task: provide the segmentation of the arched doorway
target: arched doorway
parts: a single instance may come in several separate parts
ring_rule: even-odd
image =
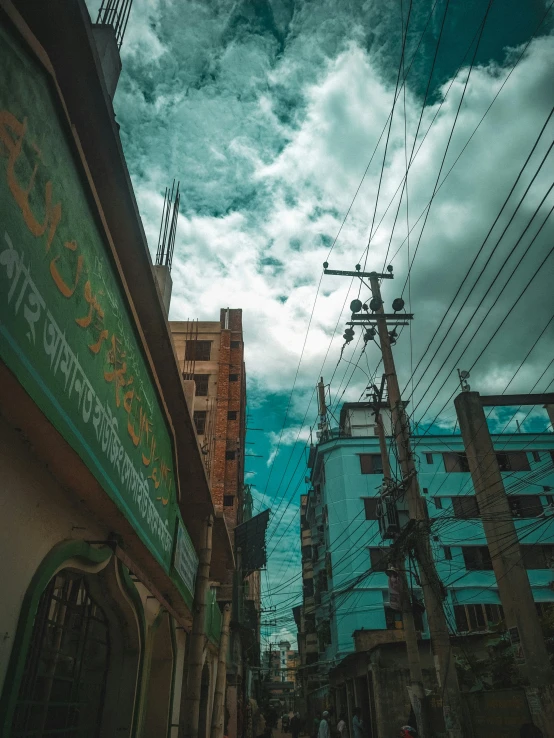
[[[77,738],[95,738],[99,736],[105,695],[105,688],[110,652],[110,640],[108,622],[105,612],[91,595],[86,573],[63,569],[53,577],[40,597],[17,699],[13,723],[13,733],[18,736],[36,735],[61,736],[73,735]]]
[[[153,636],[149,648],[151,654],[143,735],[148,737],[153,736],[160,736],[164,738],[167,735],[171,710],[174,661],[174,649],[170,618],[168,613],[164,611],[159,614],[152,628]]]
[[[202,673],[200,699],[199,716],[198,738],[207,738],[208,724],[208,711],[210,692],[210,671],[207,662],[205,662],[203,668]]]

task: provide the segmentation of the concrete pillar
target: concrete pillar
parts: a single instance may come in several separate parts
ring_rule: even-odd
[[[462,392],[455,400],[455,406],[474,487],[501,600],[508,628],[518,628],[513,634],[520,639],[525,663],[525,671],[531,685],[538,687],[552,682],[553,676],[527,572],[523,563],[521,549],[480,397],[478,392]]]
[[[224,731],[224,717],[226,682],[227,654],[229,641],[229,635],[231,615],[231,604],[226,604],[224,608],[222,626],[219,647],[217,670],[211,728],[211,734],[210,738],[222,738]]]
[[[165,265],[154,265],[153,269],[163,306],[165,310],[166,317],[168,317],[172,291],[172,280],[169,268]]]

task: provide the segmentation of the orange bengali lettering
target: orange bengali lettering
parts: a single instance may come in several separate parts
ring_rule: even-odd
[[[58,271],[57,262],[60,260],[61,256],[54,257],[50,263],[50,270],[53,280],[60,291],[66,298],[70,298],[73,295],[78,284],[83,267],[84,259],[83,255],[79,255],[77,259],[77,263],[73,287],[69,287],[65,282]],[[76,251],[78,247],[76,241],[71,241],[64,244],[65,248],[71,251]]]

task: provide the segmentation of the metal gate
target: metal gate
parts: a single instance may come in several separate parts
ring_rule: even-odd
[[[64,569],[52,579],[40,599],[26,661],[12,728],[12,738],[51,736],[69,738],[97,738],[100,727],[109,655],[108,623],[105,614],[90,596],[85,576]]]

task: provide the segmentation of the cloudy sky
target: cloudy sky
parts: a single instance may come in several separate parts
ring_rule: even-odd
[[[415,422],[451,431],[455,418],[451,397],[457,388],[456,367],[471,369],[471,386],[483,392],[503,391],[525,358],[508,391],[545,390],[554,379],[551,281],[554,259],[547,259],[554,233],[554,217],[543,224],[554,204],[551,186],[554,157],[547,151],[554,134],[554,92],[551,0],[465,0],[331,0],[135,0],[123,48],[123,71],[114,103],[126,155],[151,250],[155,253],[164,189],[175,178],[181,181],[181,210],[173,269],[172,319],[215,319],[221,307],[243,308],[250,416],[249,444],[249,479],[255,486],[256,505],[273,507],[268,575],[263,578],[276,592],[263,603],[290,617],[291,596],[299,592],[298,497],[305,488],[305,446],[317,416],[313,388],[321,375],[330,386],[331,407],[359,399],[371,375],[380,370],[377,346],[355,340],[341,352],[348,303],[359,294],[360,284],[343,277],[322,277],[322,263],[327,260],[334,269],[351,269],[359,262],[379,271],[392,263],[396,280],[383,283],[385,304],[402,295],[415,318],[411,331],[404,330],[395,349],[399,373]],[[483,243],[545,123],[546,127],[493,231]],[[525,420],[524,429],[541,429],[546,422],[539,408]],[[430,341],[460,285],[460,293],[430,346]],[[264,633],[272,636],[292,626],[281,620]],[[501,412],[495,423],[505,423],[512,413]]]

